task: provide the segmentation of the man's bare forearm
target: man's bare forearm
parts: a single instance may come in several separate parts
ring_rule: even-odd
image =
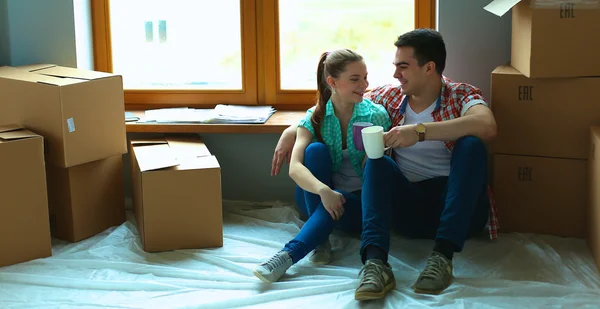
[[[475,136],[487,142],[496,136],[496,124],[494,118],[484,114],[474,114],[440,122],[426,123],[425,125],[427,129],[425,139],[428,140],[452,141],[467,135]]]

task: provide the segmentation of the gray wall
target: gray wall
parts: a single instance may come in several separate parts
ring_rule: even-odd
[[[11,64],[10,55],[10,47],[8,35],[8,26],[7,9],[7,5],[6,0],[0,0],[0,66],[7,65]]]
[[[447,52],[447,62],[446,69],[444,74],[457,81],[467,82],[478,86],[482,91],[485,98],[490,99],[490,74],[498,65],[508,63],[510,59],[511,37],[511,16],[510,11],[501,18],[484,10],[483,7],[490,3],[490,0],[438,0],[438,27],[445,40]]]
[[[498,65],[508,62],[510,55],[510,16],[499,18],[483,10],[490,0],[451,0],[439,2],[439,29],[445,37],[448,51],[448,62],[445,74],[454,79],[469,82],[478,86],[484,91],[484,96],[489,97],[490,72]],[[19,65],[33,62],[50,62],[65,65],[77,65],[77,54],[89,55],[89,50],[81,52],[76,50],[76,46],[91,46],[82,42],[76,43],[75,24],[82,25],[87,23],[76,21],[80,19],[81,9],[74,8],[73,1],[89,1],[87,0],[0,0],[0,26],[2,19],[1,9],[3,1],[8,1],[10,48],[12,54],[11,65]],[[260,201],[293,201],[294,185],[287,175],[287,165],[278,177],[270,177],[270,164],[273,151],[278,139],[276,134],[247,135],[243,134],[206,134],[202,136],[212,153],[216,155],[222,167],[223,195],[226,199]],[[0,43],[3,34],[0,30]]]
[[[9,28],[8,26],[11,62],[15,66],[33,63],[52,63],[67,66],[77,66],[76,53],[73,1],[81,0],[7,0],[8,18]]]

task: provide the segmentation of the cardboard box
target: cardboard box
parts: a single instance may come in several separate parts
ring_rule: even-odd
[[[526,76],[532,78],[600,76],[600,62],[598,58],[600,51],[600,42],[597,38],[600,31],[600,0],[572,0],[568,1],[542,0],[494,0],[485,9],[501,17],[512,8],[512,29],[511,64]]]
[[[185,137],[181,136],[168,135],[161,139],[138,139],[130,141],[130,154],[132,162],[133,194],[134,210],[141,239],[145,251],[152,252],[182,249],[195,249],[223,246],[221,171],[216,156],[211,155],[204,143],[196,136]]]
[[[0,91],[2,98],[0,105],[0,123],[17,123],[25,126],[43,136],[47,141],[48,149],[46,159],[52,165],[66,168],[98,160],[127,152],[126,133],[124,118],[124,104],[122,80],[121,76],[100,72],[88,71],[51,65],[39,65],[19,68],[5,67],[0,68]]]
[[[595,99],[597,90],[600,89],[600,78],[577,78],[531,79],[526,77],[510,66],[500,66],[492,72],[491,85],[491,107],[494,113],[498,128],[498,135],[491,144],[492,152],[500,154],[511,154],[583,159],[587,160],[589,145],[589,126],[600,123],[600,105]]]
[[[95,235],[111,227],[119,225],[126,221],[126,217],[123,175],[123,162],[122,155],[119,155],[68,168],[57,167],[47,164],[46,169],[51,228],[52,235],[57,238],[72,242],[76,242]]]
[[[17,125],[0,125],[0,170],[3,174],[0,178],[0,247],[3,251],[0,255],[0,267],[23,262],[52,255],[51,240],[49,225],[48,203],[46,191],[46,178],[44,172],[44,145],[42,137]]]
[[[493,188],[495,195],[501,232],[513,232],[547,234],[558,236],[584,238],[587,230],[585,224],[588,183],[587,168],[587,160],[564,159],[494,154]]]
[[[588,162],[589,164],[589,188],[588,192],[589,196],[589,202],[586,215],[587,219],[586,225],[588,233],[587,234],[587,243],[595,260],[599,272],[600,270],[600,126],[594,126],[590,128],[590,153]]]

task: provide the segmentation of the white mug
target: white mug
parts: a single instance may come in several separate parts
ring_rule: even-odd
[[[371,126],[371,127],[362,128],[361,132],[363,141],[364,148],[368,158],[373,159],[378,159],[382,157],[384,153],[384,149],[383,126]]]

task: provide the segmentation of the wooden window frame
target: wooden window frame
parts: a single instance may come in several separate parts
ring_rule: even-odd
[[[315,98],[315,90],[281,90],[279,83],[278,0],[240,0],[241,6],[241,14],[242,67],[243,81],[242,90],[124,90],[125,108],[131,110],[182,106],[202,108],[210,108],[218,104],[263,105],[271,105],[283,110],[303,110],[313,105]],[[109,13],[109,0],[93,0],[92,5],[92,17],[94,52],[94,65],[96,71],[112,72],[112,56]],[[415,28],[435,28],[436,14],[436,0],[415,0]]]

